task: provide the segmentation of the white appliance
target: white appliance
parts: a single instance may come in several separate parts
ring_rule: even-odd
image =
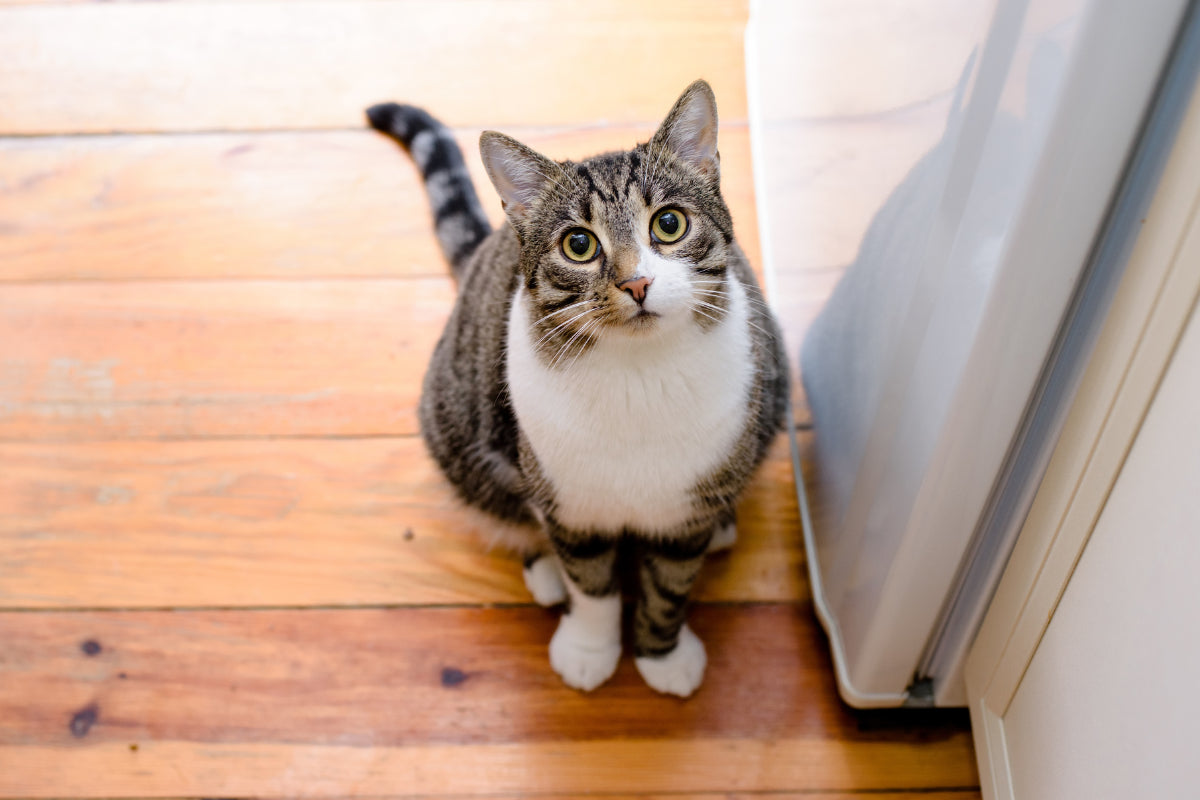
[[[889,4],[874,0],[813,0],[812,5],[753,0],[747,49],[756,178],[768,288],[783,314],[790,298],[846,267],[808,333],[799,359],[816,438],[811,461],[820,497],[801,498],[813,601],[830,639],[840,693],[851,706],[964,705],[962,663],[1026,512],[1148,198],[1196,71],[1197,14],[1187,0],[927,0]]]

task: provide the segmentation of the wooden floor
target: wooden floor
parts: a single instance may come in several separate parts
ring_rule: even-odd
[[[708,565],[693,623],[711,654],[705,686],[688,702],[653,695],[626,660],[611,683],[587,696],[563,687],[545,657],[556,615],[530,605],[517,564],[478,545],[487,525],[457,506],[416,436],[415,403],[423,369],[453,299],[415,169],[391,143],[363,129],[362,108],[387,98],[424,104],[456,128],[482,181],[473,143],[482,127],[502,128],[551,155],[579,157],[643,140],[691,79],[708,77],[720,101],[723,184],[743,246],[759,262],[742,52],[745,5],[711,0],[688,4],[684,15],[632,0],[574,6],[570,21],[552,0],[84,3],[0,1],[0,540],[0,797],[649,797],[978,798],[977,780],[965,714],[850,711],[837,701],[826,642],[811,612],[788,445],[782,437],[742,505],[740,547]],[[807,320],[832,284],[827,280],[776,296],[794,353]],[[485,182],[480,189],[495,220],[500,209]],[[811,435],[800,398],[801,447]]]

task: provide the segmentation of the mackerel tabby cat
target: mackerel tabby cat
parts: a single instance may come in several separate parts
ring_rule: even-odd
[[[788,380],[781,338],[745,257],[734,239],[730,215],[720,193],[716,102],[708,84],[699,80],[684,92],[650,142],[576,163],[551,161],[504,134],[486,131],[479,140],[482,159],[510,223],[492,232],[451,132],[422,109],[392,103],[367,110],[372,126],[402,142],[421,171],[435,216],[437,236],[459,284],[458,300],[428,368],[419,409],[422,433],[432,454],[466,503],[491,514],[497,539],[525,556],[525,581],[538,603],[568,603],[549,648],[551,665],[568,685],[590,691],[612,676],[622,651],[621,573],[636,575],[632,642],[638,670],[657,691],[686,696],[699,687],[707,661],[704,646],[686,624],[687,596],[708,551],[734,542],[734,504],[783,421]],[[617,557],[633,559],[619,572]]]

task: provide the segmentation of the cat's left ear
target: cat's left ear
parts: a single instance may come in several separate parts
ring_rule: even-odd
[[[719,176],[719,156],[717,148],[718,119],[715,97],[711,88],[705,80],[698,80],[689,86],[680,97],[651,141],[651,148],[665,146],[683,160],[711,179],[716,180]]]

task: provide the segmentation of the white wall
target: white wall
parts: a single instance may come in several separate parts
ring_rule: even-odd
[[[1195,686],[1200,673],[1200,416],[1200,322],[1193,316],[1125,464],[1052,619],[1004,718],[1013,795],[1024,800],[1106,800],[1193,798],[1200,795],[1200,758],[1196,753],[1200,698]]]

